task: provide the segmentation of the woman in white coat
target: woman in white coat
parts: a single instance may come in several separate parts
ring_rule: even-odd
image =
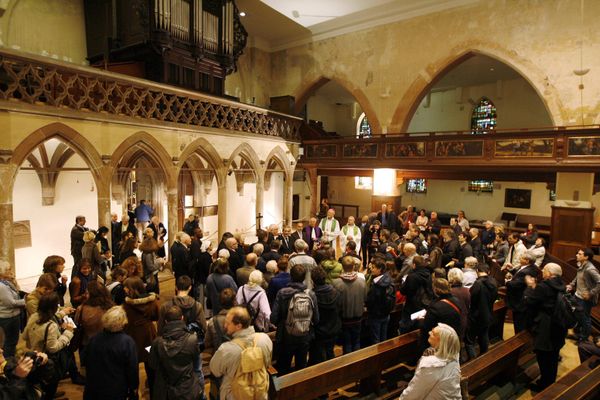
[[[451,326],[440,323],[430,331],[428,340],[434,351],[433,355],[424,355],[419,361],[415,374],[401,396],[400,400],[424,399],[431,400],[462,400],[460,385],[461,374],[459,362],[460,344],[457,334]]]

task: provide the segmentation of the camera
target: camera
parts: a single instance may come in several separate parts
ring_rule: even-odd
[[[42,364],[43,360],[43,358],[38,356],[35,352],[31,351],[29,351],[25,353],[24,356],[25,357],[32,359],[34,362],[34,368],[39,366]]]

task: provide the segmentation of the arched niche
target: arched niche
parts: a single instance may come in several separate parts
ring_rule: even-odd
[[[541,81],[533,69],[528,69],[529,76],[516,66],[519,62],[491,51],[477,50],[467,50],[457,55],[453,55],[433,63],[426,67],[413,82],[398,103],[392,121],[392,129],[401,132],[458,130],[469,130],[471,112],[478,99],[484,96],[490,98],[499,107],[498,128],[538,128],[556,125],[556,118],[560,109],[552,88],[546,81]],[[434,123],[436,116],[432,114],[435,107],[443,107],[445,121]],[[419,118],[423,121],[429,121],[429,125],[425,123],[418,123]]]
[[[333,109],[336,107],[349,107],[348,112],[348,126],[355,124],[358,117],[363,112],[367,115],[374,133],[381,133],[381,125],[373,107],[368,98],[361,89],[349,80],[339,76],[329,77],[320,76],[316,78],[307,80],[296,90],[294,111],[296,115],[303,113],[305,106],[314,100],[310,100],[321,93],[321,102],[327,99],[331,100],[325,105]],[[310,107],[307,116],[310,119],[323,119],[321,118],[312,118]],[[347,136],[351,136],[354,132],[348,129]]]

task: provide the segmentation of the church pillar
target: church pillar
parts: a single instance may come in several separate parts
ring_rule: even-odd
[[[111,236],[111,215],[110,208],[111,194],[110,187],[111,177],[109,168],[101,171],[96,180],[97,187],[98,223],[98,227],[104,226],[109,229],[109,239]]]
[[[0,181],[3,182],[3,188],[0,192],[0,259],[10,263],[12,271],[15,272],[15,253],[13,235],[13,191],[14,181],[18,167],[10,163],[0,163]]]
[[[218,182],[218,235],[216,239],[217,243],[218,244],[222,236],[226,231],[227,227],[227,199],[228,195],[227,186],[227,178],[226,176]]]
[[[293,213],[293,172],[291,172],[285,176],[284,190],[283,197],[284,195],[283,204],[283,212],[284,226],[289,225],[290,227],[292,223]]]
[[[173,245],[174,241],[175,235],[179,230],[178,219],[178,190],[177,185],[168,185],[167,190],[167,198],[168,220],[168,243],[169,249]]]
[[[257,222],[256,229],[259,229],[259,224],[261,224],[260,228],[265,229],[262,225],[262,219],[259,219],[260,216],[264,216],[264,193],[265,189],[264,184],[264,173],[256,173],[256,210],[255,214],[257,219],[256,220]]]
[[[319,195],[318,194],[318,190],[317,179],[318,177],[317,172],[317,168],[312,167],[310,168],[306,168],[307,174],[309,181],[309,185],[311,193],[310,212],[310,216],[316,216],[318,209],[318,203],[317,205]]]

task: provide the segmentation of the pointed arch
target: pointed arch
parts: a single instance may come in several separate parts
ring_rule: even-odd
[[[328,82],[333,81],[342,87],[353,96],[367,116],[372,128],[373,132],[377,134],[381,133],[381,125],[373,107],[368,98],[361,89],[348,79],[339,75],[328,77],[321,75],[312,79],[308,79],[301,83],[301,84],[295,92],[295,100],[294,111],[295,115],[299,114],[311,95]]]
[[[165,178],[167,187],[174,185],[176,181],[175,169],[172,163],[172,159],[162,144],[154,137],[146,132],[140,131],[125,139],[114,151],[111,158],[111,164],[112,170],[118,172],[118,168],[124,164],[130,166],[134,165],[139,159],[145,158],[154,168],[158,168]]]
[[[470,43],[464,47],[452,50],[451,54],[425,66],[405,92],[395,109],[390,128],[395,132],[402,133],[406,132],[414,114],[423,99],[431,89],[433,85],[451,70],[466,60],[476,55],[483,55],[494,59],[510,67],[530,84],[542,102],[553,125],[560,125],[564,124],[561,110],[563,109],[558,91],[549,83],[546,74],[528,60],[518,57],[514,51],[503,49],[498,44],[488,45],[480,43]],[[522,72],[528,70],[528,74]]]
[[[175,173],[177,177],[187,160],[195,154],[199,155],[208,163],[208,167],[213,169],[215,172],[218,186],[224,178],[217,172],[223,167],[222,158],[211,144],[204,138],[197,138],[185,147],[185,148],[179,157],[179,161]]]
[[[74,129],[63,123],[59,122],[55,122],[44,126],[34,131],[18,144],[14,150],[10,161],[17,166],[14,178],[18,172],[18,169],[31,153],[41,145],[50,139],[55,138],[59,139],[73,149],[84,161],[89,168],[97,186],[101,184],[101,170],[103,166],[102,158],[94,146],[82,135]]]
[[[285,152],[280,146],[275,146],[270,152],[267,156],[265,160],[265,172],[271,160],[275,160],[280,166],[284,171],[286,179],[290,178],[290,161]]]
[[[227,170],[234,165],[234,159],[238,156],[242,157],[250,165],[253,170],[256,177],[258,177],[261,164],[257,155],[253,148],[249,144],[244,142],[239,145],[231,154],[226,164]]]

